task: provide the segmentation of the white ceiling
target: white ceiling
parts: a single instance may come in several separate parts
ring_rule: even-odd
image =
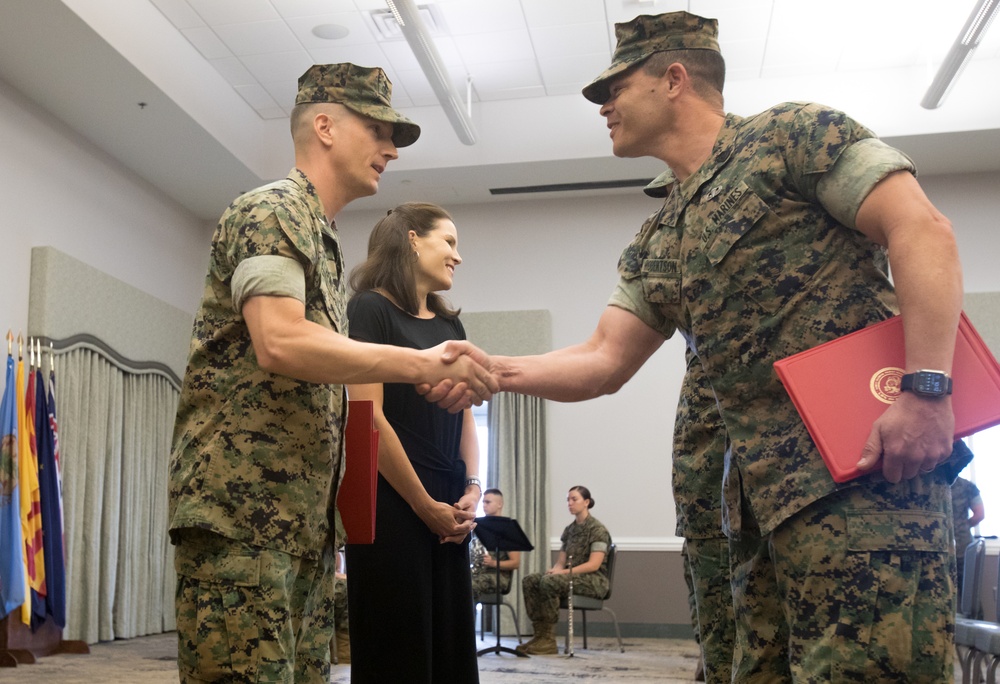
[[[991,29],[941,109],[930,111],[918,107],[925,90],[976,0],[842,0],[835,5],[807,0],[438,0],[424,4],[435,23],[434,41],[460,94],[471,78],[472,116],[479,140],[472,147],[460,144],[404,39],[382,39],[372,13],[385,14],[383,0],[0,0],[0,78],[87,138],[200,217],[214,220],[236,192],[284,175],[293,164],[287,122],[299,75],[312,64],[345,61],[384,67],[393,83],[393,103],[424,128],[422,138],[389,166],[378,195],[355,203],[354,208],[371,208],[419,198],[447,204],[494,201],[490,188],[650,179],[662,168],[659,160],[615,160],[599,110],[579,94],[581,88],[610,63],[616,21],[681,9],[720,19],[720,44],[728,65],[726,103],[728,110],[748,115],[782,100],[813,100],[844,109],[913,156],[924,174],[1000,170],[1000,27]],[[313,27],[333,24],[347,29],[347,36],[333,40],[316,37]],[[578,190],[569,193],[621,193],[635,190]]]

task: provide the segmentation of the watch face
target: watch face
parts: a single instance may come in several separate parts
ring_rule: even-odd
[[[935,396],[942,396],[946,394],[948,389],[948,379],[946,375],[939,373],[920,372],[915,373],[913,391],[920,394]]]

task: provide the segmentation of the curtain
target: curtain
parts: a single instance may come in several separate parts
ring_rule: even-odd
[[[488,414],[489,439],[488,452],[488,481],[504,493],[504,514],[517,520],[534,547],[532,552],[522,552],[520,568],[514,574],[511,591],[507,599],[516,605],[520,619],[520,630],[524,634],[530,625],[525,612],[520,581],[526,574],[546,571],[550,565],[548,502],[549,498],[548,471],[545,434],[544,400],[514,393],[503,392],[494,396],[489,403]],[[501,634],[510,635],[515,633],[509,614],[501,612]]]
[[[67,623],[64,637],[92,643],[174,630],[172,549],[167,538],[167,480],[171,435],[179,393],[174,380],[159,372],[129,372],[111,361],[111,357],[92,348],[75,348],[55,355],[57,412],[63,489],[67,586]]]

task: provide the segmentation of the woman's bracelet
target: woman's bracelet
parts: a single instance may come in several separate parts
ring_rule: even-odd
[[[482,492],[482,483],[478,477],[471,477],[466,479],[465,484],[466,487],[472,485],[477,486]]]

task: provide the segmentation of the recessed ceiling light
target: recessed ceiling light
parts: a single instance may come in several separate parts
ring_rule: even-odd
[[[344,26],[336,24],[324,24],[315,26],[311,32],[316,36],[323,39],[332,40],[342,39],[347,36],[350,32],[348,28]]]

